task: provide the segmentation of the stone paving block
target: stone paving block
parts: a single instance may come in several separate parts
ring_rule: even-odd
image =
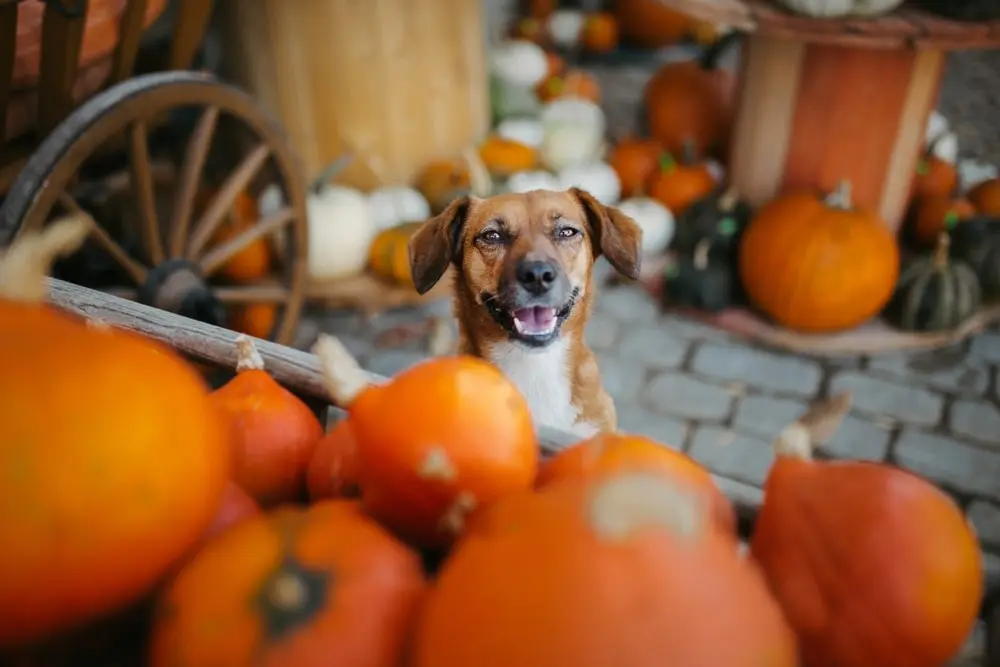
[[[653,439],[676,450],[682,450],[687,436],[688,426],[684,420],[662,415],[641,406],[632,404],[616,405],[618,416],[618,426],[620,431],[642,435]]]
[[[732,395],[724,387],[706,382],[686,374],[666,372],[656,375],[646,388],[643,398],[646,404],[663,413],[689,419],[721,421],[728,417],[733,401]]]
[[[767,475],[774,458],[773,450],[770,443],[754,436],[744,435],[722,427],[701,425],[696,428],[688,453],[715,473],[739,481],[761,487]]]
[[[989,362],[996,363],[1000,363],[1000,332],[986,332],[978,335],[972,339],[970,350],[970,355]]]
[[[830,389],[831,393],[849,390],[853,392],[853,409],[882,418],[887,417],[911,424],[932,426],[939,423],[943,408],[943,397],[925,389],[906,385],[878,378],[856,371],[841,371],[832,378]]]
[[[871,358],[869,365],[869,371],[876,375],[883,375],[894,380],[901,380],[909,384],[913,383],[960,395],[982,395],[988,386],[989,378],[988,368],[979,360],[963,361],[949,367],[926,372],[912,368],[909,363],[913,357],[909,355],[885,355]]]
[[[898,464],[930,479],[944,484],[960,492],[983,496],[995,500],[1000,500],[1000,453],[972,446],[953,439],[914,428],[905,428],[895,446],[895,459]]]
[[[427,358],[427,353],[412,350],[392,349],[378,350],[369,359],[365,369],[384,376],[391,376]]]
[[[669,330],[671,334],[691,340],[701,341],[706,340],[726,341],[735,338],[725,330],[690,318],[675,314],[667,314],[660,317],[660,324]]]
[[[598,355],[598,360],[603,385],[605,389],[617,405],[636,404],[646,379],[646,370],[642,365],[630,360],[623,359],[610,353]]]
[[[763,492],[761,488],[735,480],[730,478],[717,475],[711,475],[721,491],[735,503],[751,506],[759,506],[763,499]]]
[[[650,324],[637,324],[626,327],[616,349],[622,357],[638,361],[650,368],[659,369],[677,368],[683,361],[690,345],[689,341],[674,334],[660,322]]]
[[[618,322],[606,314],[594,312],[587,324],[585,331],[585,341],[590,348],[594,350],[604,350],[613,349],[618,338],[620,326]]]
[[[658,317],[659,306],[652,296],[640,288],[626,285],[604,289],[599,295],[596,307],[597,311],[610,316],[622,322],[652,322]]]
[[[980,441],[995,448],[1000,449],[1000,411],[992,404],[980,401],[959,400],[952,405],[950,416],[950,428],[953,433]]]
[[[890,431],[870,421],[851,415],[847,415],[836,432],[820,447],[820,451],[832,457],[859,460],[884,461],[888,454],[891,435]]]
[[[784,356],[751,347],[747,345],[705,343],[696,351],[692,364],[692,371],[715,378],[738,382],[779,392],[795,394],[812,397],[818,389],[822,378],[821,367],[814,362],[790,356]]]
[[[986,501],[974,500],[967,510],[967,517],[973,525],[982,543],[989,547],[1000,548],[1000,506]]]

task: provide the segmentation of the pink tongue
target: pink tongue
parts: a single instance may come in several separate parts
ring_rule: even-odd
[[[536,306],[516,310],[513,315],[521,324],[522,329],[524,333],[532,334],[548,332],[551,328],[556,316],[555,309],[544,307]]]

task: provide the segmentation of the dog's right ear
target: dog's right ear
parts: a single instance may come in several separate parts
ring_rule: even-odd
[[[465,196],[455,200],[440,214],[426,221],[411,237],[408,242],[408,253],[412,278],[418,294],[423,294],[430,290],[441,278],[451,263],[457,259],[461,243],[463,229],[471,203],[470,197]]]

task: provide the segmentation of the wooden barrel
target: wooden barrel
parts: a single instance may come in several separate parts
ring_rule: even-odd
[[[878,212],[892,230],[898,229],[905,213],[915,169],[923,146],[927,118],[937,99],[944,55],[940,50],[859,47],[803,42],[790,38],[759,35],[749,35],[743,50],[743,72],[730,148],[730,181],[756,206],[783,192],[800,188],[833,189],[842,178],[851,181],[855,203]]]
[[[485,37],[481,3],[474,0],[228,0],[222,8],[232,75],[252,92],[282,120],[308,174],[313,175],[346,151],[360,158],[339,177],[339,182],[366,190],[382,185],[410,184],[429,161],[455,155],[485,134],[489,126],[489,111]]]

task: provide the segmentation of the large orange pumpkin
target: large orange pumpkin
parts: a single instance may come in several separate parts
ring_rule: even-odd
[[[433,357],[402,371],[385,384],[373,385],[338,339],[323,335],[315,346],[332,399],[347,410],[358,449],[359,480],[363,505],[370,514],[416,545],[431,548],[446,546],[463,531],[468,515],[512,492],[532,487],[537,473],[539,452],[528,404],[516,387],[494,365],[473,357]]]
[[[798,192],[781,196],[760,208],[743,235],[739,257],[742,282],[751,301],[780,324],[794,330],[815,333],[843,330],[859,325],[878,313],[892,296],[899,271],[899,250],[894,237],[877,215],[866,210],[852,208],[849,185],[843,184],[825,199],[810,192]]]
[[[631,43],[645,48],[656,49],[676,43],[696,32],[695,23],[687,14],[673,9],[659,0],[614,0],[614,13],[618,21],[622,36]]]
[[[1000,216],[1000,178],[993,178],[982,182],[971,188],[967,194],[968,199],[980,214],[992,216]]]
[[[44,273],[53,257],[78,247],[94,223],[81,217],[53,224],[40,235],[25,232],[0,258],[0,441],[0,536],[0,647],[35,641],[119,610],[142,597],[198,539],[211,523],[229,476],[228,429],[210,401],[209,389],[194,368],[167,347],[129,332],[103,326],[91,327],[42,305],[46,293]]]
[[[344,419],[339,422],[318,442],[307,471],[307,485],[310,499],[315,500],[339,497],[352,497],[361,494],[358,485],[358,461],[357,444],[352,432],[349,419]]]
[[[252,664],[273,667],[396,667],[402,663],[406,641],[425,586],[420,558],[361,512],[356,503],[348,501],[325,501],[307,509],[285,508],[237,524],[204,548],[170,585],[161,599],[152,633],[149,666],[154,667],[241,667]]]
[[[645,194],[649,181],[660,165],[660,158],[663,153],[663,149],[656,140],[631,137],[626,137],[617,143],[611,151],[608,162],[617,174],[621,183],[621,193],[623,197],[635,197]]]
[[[750,550],[767,575],[773,591],[798,635],[804,664],[817,667],[941,667],[957,654],[975,623],[984,583],[980,552],[975,535],[956,503],[929,482],[894,466],[867,462],[824,462],[811,459],[815,427],[828,417],[820,412],[845,411],[850,396],[840,394],[786,430],[776,441],[776,460],[765,483],[763,502],[752,539]]]
[[[703,493],[708,499],[720,526],[735,532],[736,518],[732,505],[715,483],[709,471],[700,464],[684,454],[643,436],[613,433],[601,433],[561,451],[541,465],[536,485],[539,489],[566,479],[591,479],[611,474],[628,471],[662,472],[678,482],[687,486],[694,492]]]
[[[567,480],[541,490],[508,496],[478,516],[443,566],[427,598],[415,634],[412,667],[605,667],[612,665],[651,667],[665,665],[747,667],[794,667],[797,663],[795,640],[756,566],[735,551],[731,534],[715,526],[707,506],[660,474],[624,473],[593,481]]]
[[[323,428],[318,418],[304,402],[279,384],[265,371],[263,362],[252,341],[242,336],[237,339],[237,375],[213,393],[214,402],[230,422],[233,434],[233,479],[263,507],[300,500],[305,496],[307,469],[317,443],[323,435]]]

